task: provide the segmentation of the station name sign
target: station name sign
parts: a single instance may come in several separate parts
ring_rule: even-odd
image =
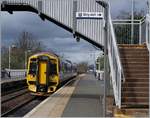
[[[103,19],[104,17],[103,13],[101,12],[76,12],[76,18],[79,19]]]

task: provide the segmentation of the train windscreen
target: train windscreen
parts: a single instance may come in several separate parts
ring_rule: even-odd
[[[52,75],[56,75],[57,73],[57,65],[55,63],[51,63],[50,66],[50,70],[49,74]]]

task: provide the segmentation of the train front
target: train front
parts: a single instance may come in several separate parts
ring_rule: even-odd
[[[49,95],[49,93],[55,92],[57,87],[59,83],[59,69],[58,57],[54,56],[55,55],[46,54],[40,53],[42,54],[37,54],[30,57],[28,63],[27,80],[28,88],[31,93],[35,95]]]

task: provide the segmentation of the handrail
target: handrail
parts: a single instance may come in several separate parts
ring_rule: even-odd
[[[147,13],[146,20],[146,44],[148,48],[148,49],[150,53],[150,15],[148,14]]]
[[[112,22],[132,22],[132,20],[130,19],[113,19]],[[135,18],[133,22],[139,22],[137,23],[144,21],[146,17],[145,16],[143,17],[142,18],[137,20]]]
[[[130,31],[128,30],[132,27],[129,26],[133,24],[136,30],[134,31],[136,31],[134,37],[134,39],[135,43],[142,44],[143,41],[144,43],[145,39],[145,35],[142,29],[145,29],[146,20],[146,16],[143,16],[142,18],[138,20],[134,20],[132,24],[132,20],[128,19],[113,19],[112,21],[114,26],[115,26],[117,35],[116,39],[117,38],[118,38],[117,41],[119,44],[130,44],[131,42],[130,43],[131,37],[131,33],[129,33]],[[123,36],[121,41],[120,36],[121,35]],[[119,32],[117,32],[118,31],[119,29]]]
[[[109,32],[108,47],[108,56],[110,64],[110,67],[112,79],[113,88],[115,100],[116,105],[120,108],[121,108],[121,86],[122,80],[125,81],[125,79],[122,66],[120,58],[120,56],[117,43],[114,30],[111,17],[110,14],[110,10],[109,12]]]

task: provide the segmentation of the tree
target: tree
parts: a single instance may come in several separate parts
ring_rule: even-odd
[[[1,68],[8,68],[9,64],[8,63],[8,55],[9,57],[8,48],[6,46],[2,46],[1,49]]]
[[[30,50],[31,51],[27,53],[28,58],[31,54],[32,54],[43,51],[44,50],[44,46],[43,45],[39,40],[35,39],[31,33],[24,31],[20,34],[20,35],[17,40],[16,40],[11,44],[15,45],[15,48],[11,48],[11,69],[24,69],[25,67],[25,52],[26,52]],[[4,68],[8,68],[8,57],[9,53],[8,51],[8,47],[2,47],[3,52],[2,55],[2,67]]]
[[[82,73],[86,73],[88,69],[88,63],[86,62],[82,62],[78,64],[77,65],[77,71],[79,74]]]
[[[42,43],[36,39],[34,38],[36,37],[32,37],[34,36],[30,33],[25,31],[23,31],[20,35],[18,39],[16,40],[14,44],[18,47],[17,48],[22,50],[23,51],[32,50],[34,52],[38,52],[44,49],[44,47]]]
[[[131,19],[131,17],[132,17],[130,12],[122,11],[121,11],[119,15],[118,14],[117,19]],[[139,11],[141,12],[134,11],[134,19],[139,20],[142,18],[143,18],[144,14],[145,14],[144,10]]]

